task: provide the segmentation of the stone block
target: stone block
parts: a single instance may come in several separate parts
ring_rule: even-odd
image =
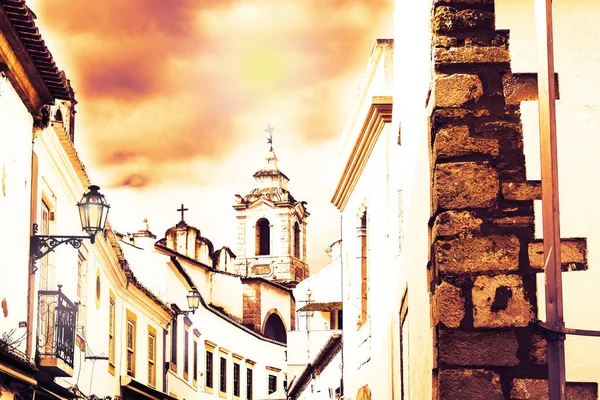
[[[455,370],[443,370],[439,372],[439,390],[440,400],[504,400],[499,375],[491,371],[483,369],[457,369]]]
[[[450,284],[447,282],[442,282],[442,284],[437,287],[435,292],[434,315],[435,323],[440,322],[450,328],[458,328],[465,314],[465,301],[460,288]]]
[[[475,280],[472,292],[472,300],[474,309],[473,314],[473,321],[474,327],[479,328],[522,327],[526,326],[535,319],[532,306],[529,302],[525,295],[522,278],[517,275],[497,275],[495,276],[480,276]]]
[[[512,384],[510,398],[512,400],[547,400],[549,396],[548,389],[548,381],[541,379],[513,379]],[[566,382],[566,400],[597,400],[598,396],[598,392],[597,383],[571,382]]]
[[[466,211],[457,211],[450,210],[441,213],[436,217],[433,228],[433,237],[446,236],[451,236],[464,233],[469,233],[480,232],[480,227],[483,222],[482,219],[476,217],[473,213]]]
[[[501,188],[502,193],[503,197],[507,200],[514,201],[526,201],[541,200],[542,190],[540,181],[529,181],[525,182],[512,182],[502,183]]]
[[[503,92],[506,105],[518,105],[523,101],[538,100],[538,87],[537,74],[533,73],[518,73],[514,74],[510,73],[506,73],[502,75]],[[555,99],[559,100],[558,81],[558,74],[555,74],[555,80],[556,94]]]
[[[535,333],[532,337],[532,342],[531,348],[529,354],[530,359],[533,360],[534,364],[541,365],[548,363],[547,356],[547,342],[544,336]]]
[[[439,129],[435,135],[434,148],[434,156],[438,159],[444,159],[479,154],[497,157],[499,153],[499,147],[498,140],[494,139],[474,138],[469,135],[469,128],[466,126],[450,126]]]
[[[435,261],[439,271],[445,273],[459,274],[514,271],[518,270],[520,242],[516,236],[490,236],[441,240],[436,241],[434,245]]]
[[[517,353],[519,345],[514,331],[469,331],[463,330],[445,329],[440,331],[438,339],[440,362],[448,365],[459,366],[517,366],[520,362]]]
[[[488,122],[476,125],[473,128],[473,135],[476,136],[488,138],[505,139],[522,139],[523,136],[522,127],[520,123],[502,121],[496,121],[494,122]]]
[[[561,258],[562,270],[566,272],[571,271],[587,270],[588,266],[587,259],[587,240],[584,238],[569,238],[567,239],[561,239]],[[544,271],[544,257],[543,240],[537,240],[529,244],[528,250],[530,265],[533,269],[540,271]]]
[[[508,49],[504,47],[478,47],[453,47],[448,49],[442,48],[435,48],[434,57],[436,66],[452,64],[471,64],[494,63],[510,63],[510,54]]]
[[[435,80],[435,107],[460,107],[470,101],[479,99],[484,94],[482,83],[477,74],[454,74],[450,75],[438,75]]]
[[[525,216],[508,216],[499,218],[495,218],[491,219],[491,222],[499,226],[506,228],[522,228],[526,227],[533,228],[534,220],[533,215],[527,215]]]
[[[492,12],[473,9],[465,9],[459,10],[453,7],[445,6],[439,6],[435,9],[433,21],[433,29],[434,33],[447,35],[448,34],[456,34],[483,29],[494,30],[494,15]]]
[[[433,195],[434,209],[440,209],[489,208],[495,204],[497,195],[499,191],[499,182],[498,173],[486,162],[481,163],[469,162],[457,162],[453,163],[438,164],[435,169],[434,176],[434,191]]]
[[[434,47],[441,47],[448,48],[457,46],[458,41],[456,37],[453,37],[436,35],[433,39]]]
[[[500,31],[495,31],[493,35],[480,35],[468,37],[465,37],[464,42],[465,47],[475,46],[484,47],[499,47],[508,48],[509,38],[509,31],[505,30],[498,30]]]

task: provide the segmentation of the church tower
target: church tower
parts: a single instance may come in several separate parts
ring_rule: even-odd
[[[253,175],[256,181],[256,187],[245,196],[236,195],[236,203],[234,207],[238,223],[235,268],[238,273],[250,277],[260,277],[286,284],[294,285],[309,276],[309,269],[306,263],[306,221],[309,214],[303,201],[297,201],[288,190],[289,178],[279,170],[277,158],[271,144],[263,167]],[[272,135],[272,127],[267,129]],[[268,143],[273,143],[271,137]]]

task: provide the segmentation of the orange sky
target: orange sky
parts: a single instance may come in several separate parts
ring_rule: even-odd
[[[338,140],[375,39],[392,37],[393,0],[101,0],[28,0],[41,32],[58,65],[71,80],[78,100],[75,143],[93,182],[100,185],[112,207],[110,217],[113,228],[122,232],[138,230],[147,216],[152,231],[160,238],[167,228],[180,221],[177,209],[182,202],[189,208],[185,221],[195,226],[219,248],[225,244],[235,249],[234,193],[245,194],[254,186],[253,173],[261,167],[267,149],[265,129],[268,123],[274,127],[274,147],[282,170],[290,179],[290,190],[297,199],[308,201],[308,260],[313,271],[326,263],[325,247],[339,238],[339,214],[329,201],[339,177],[336,162]]]

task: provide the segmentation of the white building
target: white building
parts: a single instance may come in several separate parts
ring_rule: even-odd
[[[392,79],[394,47],[392,40],[378,40],[371,55],[352,110],[341,140],[340,178],[332,200],[333,204],[341,211],[342,225],[341,233],[343,276],[343,319],[344,323],[343,344],[343,394],[352,398],[360,391],[371,391],[373,398],[392,398],[393,382],[399,386],[398,371],[394,361],[399,358],[400,304],[405,295],[406,287],[402,270],[397,264],[401,245],[400,217],[398,213],[401,194],[398,178],[398,131],[391,129],[393,83]]]
[[[288,377],[290,384],[289,397],[293,399],[329,399],[340,393],[343,362],[341,350],[342,344],[343,315],[342,304],[342,286],[341,241],[337,241],[326,249],[331,260],[328,264],[297,285],[294,290],[297,307],[297,330],[288,334]]]

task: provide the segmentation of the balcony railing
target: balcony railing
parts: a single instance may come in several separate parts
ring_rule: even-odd
[[[70,301],[62,292],[60,286],[57,291],[42,290],[38,292],[38,333],[37,335],[38,353],[40,361],[40,366],[54,368],[57,375],[67,375],[71,377],[74,359],[74,350],[76,327],[77,306]],[[68,368],[61,367],[62,361]]]

